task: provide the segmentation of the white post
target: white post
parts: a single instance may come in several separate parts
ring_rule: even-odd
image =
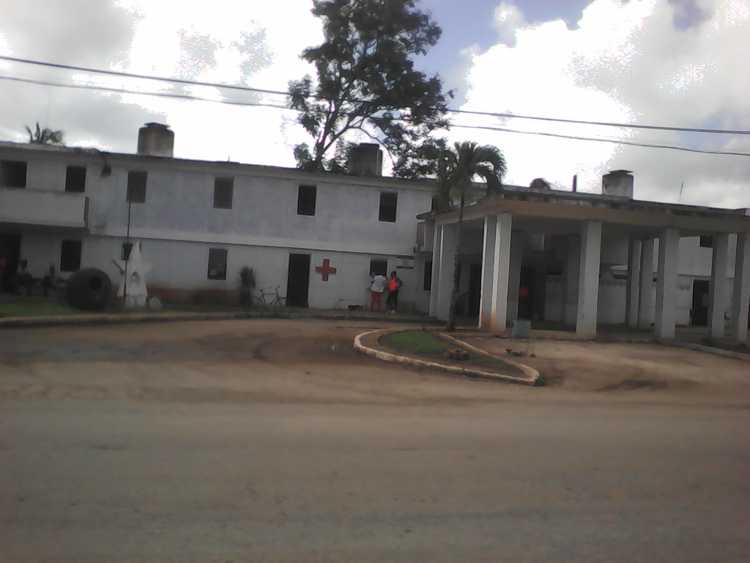
[[[659,251],[655,322],[656,336],[660,339],[673,339],[675,335],[677,288],[677,275],[680,234],[678,230],[673,228],[667,228],[661,233],[659,241]]]
[[[628,253],[628,273],[626,291],[626,325],[631,328],[637,328],[638,324],[639,299],[640,279],[640,266],[641,242],[632,236],[629,240]]]
[[[493,262],[493,283],[491,296],[490,329],[496,332],[504,332],[507,327],[509,286],[510,282],[511,247],[512,229],[512,215],[506,213],[497,216],[495,223],[495,240]]]
[[[576,331],[578,336],[589,338],[596,336],[597,326],[597,312],[601,247],[602,222],[588,221],[583,224],[581,239],[581,243]]]
[[[437,309],[439,288],[440,272],[440,263],[442,239],[442,226],[436,223],[434,226],[432,263],[431,286],[430,294],[429,311],[430,316],[437,317]]]
[[[748,337],[748,315],[750,307],[750,232],[737,233],[736,263],[735,264],[734,285],[732,310],[733,328],[733,338],[740,343],[747,343]]]
[[[450,310],[455,268],[455,255],[458,250],[456,247],[457,239],[457,224],[444,224],[442,228],[439,274],[438,299],[436,306],[436,317],[441,320],[448,320]]]
[[[494,285],[493,281],[496,274],[494,268],[494,258],[496,239],[496,227],[497,219],[494,215],[485,217],[484,222],[482,268],[479,326],[480,329],[489,329],[492,310],[492,297]]]
[[[638,317],[638,328],[643,329],[650,329],[654,310],[653,279],[654,270],[653,269],[655,240],[651,238],[642,241],[641,245],[639,294]]]
[[[727,297],[726,292],[728,259],[729,253],[729,238],[728,234],[714,234],[713,239],[712,262],[709,309],[709,336],[714,339],[723,338],[725,331],[725,314]]]

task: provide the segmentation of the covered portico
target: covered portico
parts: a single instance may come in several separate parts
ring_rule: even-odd
[[[725,312],[729,310],[732,340],[747,342],[750,295],[750,215],[747,210],[729,210],[641,201],[619,196],[510,188],[465,208],[461,249],[457,248],[458,210],[453,210],[424,217],[434,222],[430,314],[444,320],[449,312],[456,254],[474,259],[478,326],[491,332],[504,332],[519,316],[519,308],[533,321],[535,308],[548,307],[543,318],[559,320],[562,325],[574,326],[577,336],[593,338],[602,319],[609,324],[625,324],[632,329],[652,329],[658,339],[673,339],[676,329],[680,239],[684,237],[711,236],[713,241],[708,330],[712,339],[725,336]],[[731,253],[730,237],[736,239],[735,252]],[[730,284],[729,273],[733,264],[734,277]]]

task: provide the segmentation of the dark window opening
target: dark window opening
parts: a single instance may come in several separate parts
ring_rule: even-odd
[[[79,193],[85,192],[86,174],[86,167],[82,166],[67,166],[66,177],[65,191]]]
[[[385,192],[380,194],[379,221],[384,222],[396,222],[397,208],[397,194]]]
[[[713,246],[713,237],[710,235],[701,235],[699,245],[700,243],[700,247],[708,248],[712,248]]]
[[[0,165],[0,185],[13,188],[25,188],[27,180],[27,163],[22,161],[3,161]]]
[[[387,271],[388,265],[387,260],[381,259],[371,259],[370,264],[370,276],[378,275],[379,274],[387,277]]]
[[[297,211],[298,215],[314,216],[316,211],[316,196],[317,188],[313,185],[300,185],[298,191],[298,206]]]
[[[124,261],[128,261],[133,247],[133,243],[131,242],[125,242],[122,244],[121,259]]]
[[[433,261],[426,261],[425,266],[423,278],[423,287],[425,291],[431,291],[432,275],[432,269]]]
[[[79,240],[63,240],[61,246],[61,250],[60,271],[65,272],[74,272],[80,269],[81,262],[82,242]]]
[[[214,208],[223,209],[232,209],[233,201],[233,178],[216,178],[214,188],[214,197],[213,204]]]
[[[208,275],[208,279],[213,280],[226,280],[227,268],[227,260],[228,252],[226,249],[216,248],[209,248]]]
[[[127,201],[131,203],[145,203],[146,197],[147,176],[147,172],[141,171],[131,171],[128,173],[127,196]]]

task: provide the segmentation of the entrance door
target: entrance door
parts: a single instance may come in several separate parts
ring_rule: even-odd
[[[470,267],[468,304],[468,316],[478,316],[480,308],[481,292],[482,264],[471,264]]]
[[[0,291],[9,291],[13,288],[10,287],[13,275],[18,270],[18,263],[20,256],[20,246],[21,238],[20,234],[0,233],[0,262],[4,262],[4,268],[0,275]]]
[[[691,322],[692,326],[707,326],[708,322],[709,287],[710,285],[708,280],[694,280],[693,285],[692,307],[691,311],[692,315]]]
[[[309,254],[290,254],[289,263],[286,301],[288,306],[301,307],[308,307],[309,287],[310,270],[311,258]]]

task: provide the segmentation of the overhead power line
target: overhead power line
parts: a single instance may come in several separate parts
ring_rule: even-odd
[[[42,80],[0,75],[0,80],[79,90],[89,90],[176,99],[191,101],[197,101],[236,106],[261,107],[292,111],[299,111],[284,105],[260,102],[208,98],[189,94],[182,94],[174,92],[160,92],[136,90],[88,84],[71,84]],[[484,130],[516,134],[535,135],[582,141],[611,143],[648,148],[666,149],[705,154],[750,157],[750,153],[704,150],[681,146],[641,143],[623,140],[577,136],[551,133],[547,132],[521,130],[489,126],[459,124],[451,123],[450,127],[454,128]]]
[[[201,81],[102,69],[15,57],[0,55],[0,60],[66,70],[69,70],[127,78],[165,82],[187,85],[218,88],[272,95],[289,96],[287,91],[259,88],[249,86],[223,83]],[[476,110],[464,110],[449,108],[448,113],[504,118],[599,126],[680,132],[687,132],[713,134],[750,135],[750,130],[737,130],[685,127],[645,124],[639,124],[582,120],[542,116],[537,116],[509,113],[480,111]]]

